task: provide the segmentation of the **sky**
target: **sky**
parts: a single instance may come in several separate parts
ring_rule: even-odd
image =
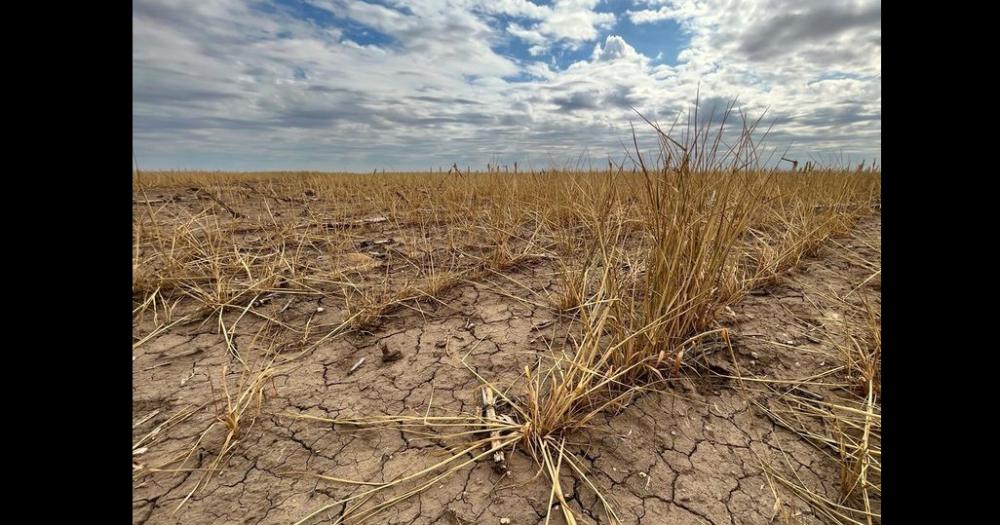
[[[619,162],[631,145],[633,124],[643,150],[653,146],[657,135],[636,113],[665,126],[687,120],[697,99],[699,115],[718,115],[732,99],[748,118],[763,117],[761,129],[771,128],[763,144],[787,157],[829,164],[881,157],[881,2],[858,0],[328,0],[133,0],[133,147],[140,169],[372,171],[446,168],[454,164],[483,170],[489,162],[541,169],[588,164],[606,167],[609,156]]]

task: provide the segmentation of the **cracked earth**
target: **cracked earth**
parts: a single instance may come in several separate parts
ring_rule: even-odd
[[[510,385],[544,352],[560,347],[574,322],[545,304],[543,297],[559,286],[555,264],[543,257],[502,273],[487,273],[463,280],[433,300],[394,309],[373,327],[330,338],[306,355],[278,369],[265,386],[259,413],[252,408],[232,450],[207,484],[190,493],[225,440],[225,428],[218,424],[202,437],[221,412],[217,400],[238,384],[239,359],[229,351],[217,320],[174,326],[134,350],[133,371],[134,442],[154,432],[142,454],[134,455],[133,521],[138,524],[195,523],[293,524],[316,509],[365,489],[316,476],[383,482],[441,461],[449,452],[441,441],[386,429],[350,432],[290,416],[299,413],[332,418],[379,415],[477,413],[480,382],[465,365],[497,385]],[[787,388],[756,388],[736,377],[772,380],[780,387],[826,372],[839,357],[831,342],[846,319],[857,315],[860,298],[865,295],[880,308],[880,279],[869,279],[872,263],[880,267],[881,219],[878,215],[861,220],[850,234],[830,240],[816,253],[766,288],[755,290],[726,312],[720,323],[730,330],[733,349],[709,341],[691,360],[680,379],[658,392],[646,393],[570,438],[566,445],[585,461],[592,481],[611,499],[624,523],[722,524],[825,523],[810,505],[769,477],[764,464],[835,501],[839,493],[840,465],[830,454],[806,441],[757,408],[776,401]],[[486,461],[478,463],[373,517],[369,522],[399,524],[545,524],[550,486],[529,456],[518,450],[508,456],[510,475],[499,476]],[[283,299],[258,307],[270,317],[293,326],[308,323],[319,333],[347,318],[341,300],[304,296],[286,304]],[[261,353],[265,323],[260,317],[238,320],[239,311],[223,316],[240,356],[253,368],[253,356]],[[562,485],[568,503],[583,522],[606,523],[606,518],[592,489],[567,474]],[[839,386],[808,385],[813,396],[837,399]],[[371,227],[369,237],[403,238],[393,227]],[[190,453],[184,468],[151,468]],[[346,508],[341,504],[316,522],[332,523]],[[383,362],[382,346],[401,355]],[[553,512],[552,523],[563,523],[563,515]],[[381,264],[358,255],[359,264]]]

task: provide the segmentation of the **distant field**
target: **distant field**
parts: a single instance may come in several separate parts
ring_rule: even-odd
[[[300,173],[139,172],[133,176],[133,303],[134,521],[138,523],[655,523],[880,523],[880,172],[863,169],[774,171],[689,157],[666,149],[659,163],[644,159],[591,172],[531,171],[336,174]]]

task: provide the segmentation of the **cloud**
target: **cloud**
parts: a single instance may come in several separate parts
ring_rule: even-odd
[[[816,154],[839,152],[879,157],[881,136],[881,55],[880,8],[877,2],[762,0],[654,0],[635,3],[628,12],[594,0],[559,0],[543,6],[526,0],[372,0],[368,1],[326,0],[272,3],[229,0],[136,0],[133,11],[133,132],[138,161],[146,168],[199,167],[209,169],[319,169],[426,168],[439,165],[482,165],[494,155],[541,167],[587,153],[599,157],[622,154],[622,140],[629,141],[635,108],[648,118],[682,122],[700,92],[699,119],[707,119],[714,104],[718,113],[737,95],[740,108],[753,118],[765,112],[777,122],[768,140],[776,149],[789,145]],[[614,24],[647,11],[667,15],[682,26],[686,42],[676,65],[661,64],[636,49],[646,49]],[[656,135],[637,125],[641,144],[655,145]]]
[[[595,93],[579,91],[581,92],[574,92],[568,95],[555,97],[551,100],[563,111],[576,111],[584,109],[597,109],[599,106],[599,98]]]
[[[629,109],[641,105],[646,98],[633,92],[634,88],[628,85],[617,85],[605,95],[603,101],[606,107],[616,107],[622,109]]]
[[[534,77],[546,79],[551,79],[557,75],[545,62],[534,62],[527,64],[524,68],[525,72]]]
[[[627,16],[633,24],[653,23],[673,18],[677,17],[674,11],[666,7],[655,10],[647,9],[635,11],[630,10],[626,11]]]
[[[759,24],[752,33],[744,37],[740,44],[740,50],[753,60],[764,60],[783,55],[804,42],[825,41],[832,37],[848,31],[875,29],[880,32],[881,16],[880,3],[867,6],[844,5],[838,6],[825,6],[808,11],[802,11],[777,15]]]
[[[492,14],[499,14],[522,17],[537,20],[546,18],[551,12],[551,8],[548,6],[539,5],[527,0],[493,0],[482,3],[476,7],[484,12]]]
[[[573,43],[580,43],[593,40],[599,36],[599,29],[612,27],[616,20],[614,13],[594,11],[599,0],[556,0],[551,14],[545,18],[539,26],[539,31],[556,39],[568,40]]]
[[[519,38],[531,44],[539,45],[548,43],[548,39],[536,30],[526,29],[515,23],[511,23],[508,27],[507,31],[514,36]]]
[[[628,44],[622,37],[615,35],[611,35],[607,37],[603,48],[599,42],[595,47],[592,57],[594,61],[602,61],[604,62],[625,59],[623,60],[638,60],[640,56],[633,47]]]
[[[508,33],[540,48],[548,48],[559,43],[574,50],[584,43],[598,38],[601,30],[612,27],[616,21],[616,14],[609,12],[599,12],[595,10],[600,0],[557,0],[550,6],[542,6],[527,2],[510,2],[510,6],[488,8],[492,12],[524,16],[533,22],[528,28],[516,23],[509,24]],[[527,4],[534,6],[528,9]]]
[[[659,10],[669,12],[672,18],[680,21],[692,37],[690,46],[682,54],[682,59],[700,64],[709,60],[724,61],[729,68],[743,67],[742,61],[761,63],[753,67],[763,68],[781,63],[787,66],[804,68],[838,66],[856,70],[863,69],[876,75],[880,68],[880,27],[881,9],[879,0],[831,0],[823,2],[811,2],[803,0],[762,0],[734,3],[723,0],[653,0],[658,4],[667,4]]]

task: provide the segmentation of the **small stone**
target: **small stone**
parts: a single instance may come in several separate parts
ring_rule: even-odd
[[[508,518],[500,518],[499,522],[500,522],[501,525],[509,525],[511,522],[512,521]]]
[[[751,356],[755,359],[759,359],[759,354],[756,352],[751,352]]]
[[[390,351],[385,343],[380,343],[380,349],[382,354],[382,358],[383,362],[390,362],[395,361],[401,358],[402,356],[401,352],[398,349]]]
[[[325,308],[321,307],[317,307],[316,310],[317,313],[323,313],[325,310]]]

